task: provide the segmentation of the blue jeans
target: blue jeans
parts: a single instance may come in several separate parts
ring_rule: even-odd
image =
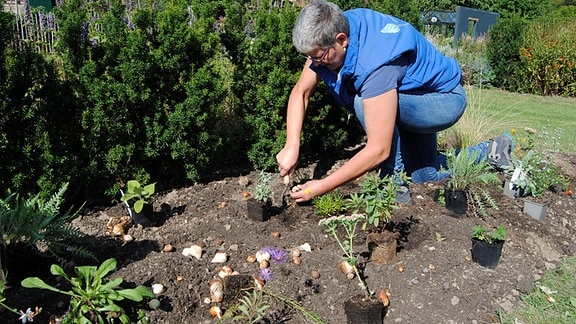
[[[398,112],[390,157],[381,164],[381,175],[390,174],[394,171],[404,170],[412,178],[412,182],[419,183],[430,181],[437,181],[449,177],[449,173],[440,171],[440,166],[445,167],[445,157],[437,152],[437,132],[444,130],[455,124],[464,113],[467,101],[465,91],[461,85],[447,93],[425,92],[399,93]],[[355,112],[364,129],[365,127],[363,110],[361,98],[356,97],[354,103]],[[488,152],[484,148],[484,144],[480,144],[483,146],[478,148],[484,157]]]

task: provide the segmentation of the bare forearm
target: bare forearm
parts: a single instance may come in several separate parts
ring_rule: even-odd
[[[389,156],[386,154],[372,151],[369,149],[365,148],[360,151],[341,167],[330,175],[323,179],[322,180],[324,192],[330,191],[365,174],[367,172],[372,170],[385,160]]]
[[[306,109],[307,102],[304,97],[292,93],[290,97],[289,102],[287,109],[287,129],[286,146],[295,147],[299,147],[300,143],[300,137]]]

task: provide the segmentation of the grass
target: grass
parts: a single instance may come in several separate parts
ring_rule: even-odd
[[[527,127],[536,129],[538,133],[534,134],[535,149],[542,149],[560,150],[565,153],[576,154],[576,121],[575,117],[576,111],[576,98],[547,97],[525,94],[512,93],[500,90],[490,89],[467,88],[469,102],[467,110],[471,111],[469,124],[474,126],[485,139],[506,132],[511,133],[513,128],[522,129]],[[491,121],[490,126],[485,122],[479,122],[478,114],[487,115]],[[453,128],[458,127],[458,123],[465,123],[466,113],[462,118]]]
[[[523,297],[524,305],[509,314],[501,314],[501,323],[548,323],[552,324],[559,323],[576,323],[576,297],[574,293],[574,287],[576,287],[576,257],[568,257],[557,268],[544,275],[535,285],[535,291],[530,294]]]

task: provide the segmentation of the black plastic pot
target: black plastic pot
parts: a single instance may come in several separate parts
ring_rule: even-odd
[[[355,324],[359,323],[366,324],[383,324],[384,306],[380,299],[372,297],[367,297],[363,295],[356,295],[349,298],[345,301],[344,306],[348,324]]]
[[[501,256],[502,248],[505,241],[497,241],[491,244],[485,241],[476,238],[472,238],[472,248],[471,253],[472,257],[472,261],[480,265],[491,269],[495,268],[498,264],[499,260]]]
[[[468,206],[467,196],[467,192],[463,190],[445,189],[445,200],[446,208],[452,211],[457,214],[465,214],[467,210]]]
[[[257,200],[253,198],[249,198],[246,202],[246,210],[248,218],[252,219],[252,220],[261,222],[270,220],[270,203],[264,203]]]
[[[153,225],[152,221],[149,219],[152,219],[154,211],[153,206],[151,203],[145,203],[140,213],[136,213],[133,209],[132,212],[132,219],[134,223],[134,225],[140,225],[143,227],[149,227]]]

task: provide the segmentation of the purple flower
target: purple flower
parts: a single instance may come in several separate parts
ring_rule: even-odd
[[[282,249],[270,246],[262,249],[262,251],[269,253],[270,257],[270,259],[276,263],[285,263],[288,259],[288,253]]]
[[[264,268],[260,270],[259,277],[264,280],[266,281],[270,281],[272,277],[272,272],[270,268]]]

